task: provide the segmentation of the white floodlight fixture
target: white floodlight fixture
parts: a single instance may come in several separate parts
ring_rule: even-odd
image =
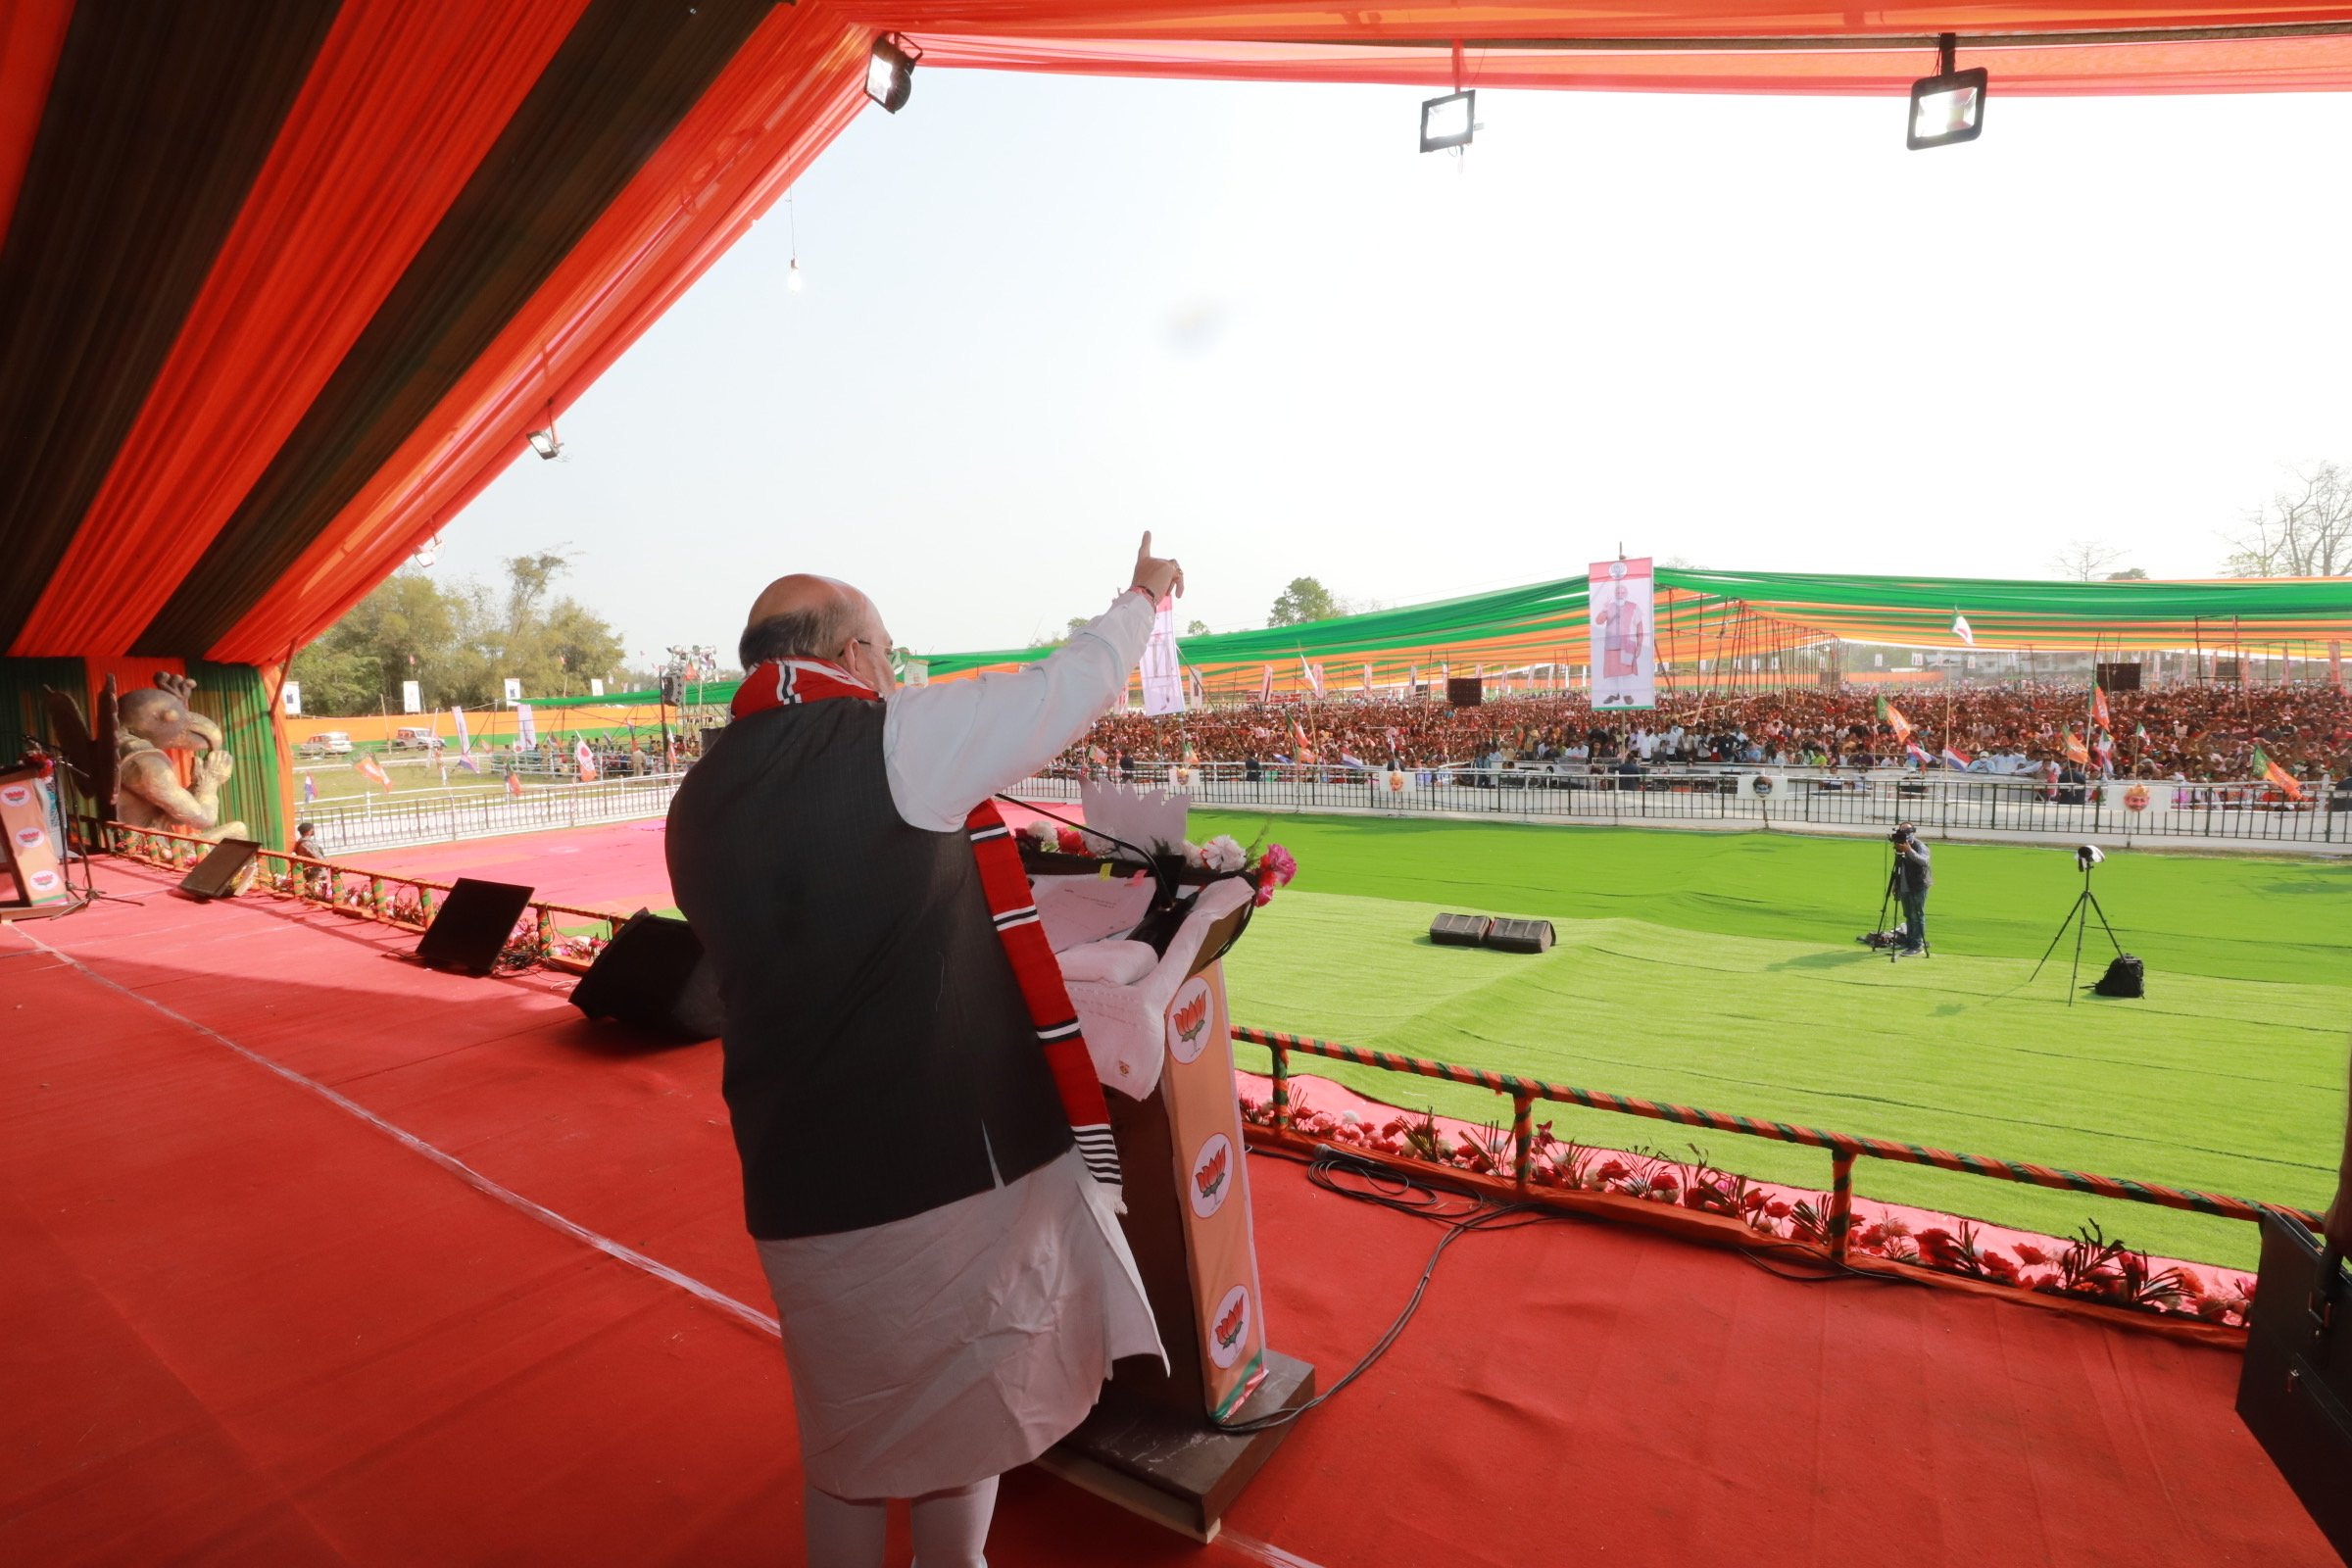
[[[909,99],[915,56],[903,46],[903,40],[894,42],[894,34],[877,37],[871,51],[864,86],[867,97],[895,116]]]
[[[547,429],[528,431],[528,440],[533,450],[544,460],[553,460],[563,452],[563,446],[552,421]]]
[[[1475,122],[1475,88],[1425,101],[1421,108],[1420,151],[1425,153],[1469,145],[1478,126]]]
[[[1956,34],[1944,33],[1938,39],[1939,67],[1937,74],[1917,80],[1912,86],[1906,147],[1915,150],[1975,140],[1981,133],[1989,73],[1985,69],[1956,70]]]

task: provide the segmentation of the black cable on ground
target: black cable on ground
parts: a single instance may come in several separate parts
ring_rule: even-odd
[[[1247,1436],[1289,1423],[1330,1399],[1372,1368],[1399,1338],[1417,1310],[1442,1257],[1452,1244],[1471,1232],[1508,1230],[1548,1221],[1581,1219],[1589,1217],[1539,1203],[1497,1202],[1474,1191],[1398,1169],[1385,1162],[1323,1145],[1311,1156],[1252,1144],[1250,1153],[1303,1164],[1310,1184],[1340,1197],[1371,1203],[1440,1224],[1445,1229],[1398,1315],[1359,1361],[1328,1389],[1301,1404],[1250,1420],[1218,1423],[1220,1431]],[[1920,1284],[1903,1276],[1859,1269],[1826,1258],[1808,1244],[1784,1239],[1734,1249],[1743,1260],[1778,1279],[1804,1284],[1836,1283],[1851,1279],[1883,1284]],[[1774,1266],[1768,1255],[1783,1250],[1798,1250],[1822,1267],[1814,1271],[1794,1271]]]

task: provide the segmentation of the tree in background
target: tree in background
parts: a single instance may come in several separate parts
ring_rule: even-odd
[[[2105,574],[2107,581],[2149,581],[2149,575],[2144,568],[2133,566]]]
[[[1346,612],[1343,604],[1313,576],[1301,576],[1292,580],[1273,605],[1267,625],[1280,626],[1331,618]]]
[[[2076,540],[2063,547],[2050,561],[2051,568],[2066,578],[2079,581],[2123,580],[2122,574],[2108,570],[2121,561],[2126,552],[2097,541]]]
[[[506,560],[507,588],[503,596],[470,579],[443,587],[413,566],[386,580],[294,660],[289,677],[302,684],[305,711],[324,717],[401,710],[401,682],[417,680],[426,709],[494,707],[502,698],[505,678],[519,678],[527,698],[584,694],[592,677],[617,681],[624,654],[611,623],[566,595],[548,602],[553,583],[568,566],[568,558],[556,551]]]
[[[2352,472],[2332,463],[2322,463],[2307,470],[2294,470],[2296,485],[2277,491],[2267,506],[2245,513],[2246,532],[2225,540],[2234,547],[2222,567],[2226,575],[2239,577],[2311,577],[2352,574]]]

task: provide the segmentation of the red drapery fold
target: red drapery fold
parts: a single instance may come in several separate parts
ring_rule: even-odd
[[[53,648],[111,654],[127,650],[247,494],[480,162],[585,4],[585,0],[485,0],[465,6],[417,7],[401,0],[348,0],[116,464],[12,653]]]
[[[213,658],[259,662],[332,623],[523,450],[525,434],[564,408],[766,210],[858,109],[870,31],[848,28],[814,3],[776,8],[708,93],[429,419],[272,590],[210,651]]]
[[[74,7],[74,0],[0,0],[0,242],[4,242],[15,204],[41,121],[53,75]]]

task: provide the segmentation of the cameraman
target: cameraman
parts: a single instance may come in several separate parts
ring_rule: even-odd
[[[1899,824],[1889,837],[1895,853],[1891,886],[1903,911],[1901,954],[1918,954],[1926,948],[1924,911],[1928,894],[1933,885],[1931,851],[1917,836],[1913,823]]]

